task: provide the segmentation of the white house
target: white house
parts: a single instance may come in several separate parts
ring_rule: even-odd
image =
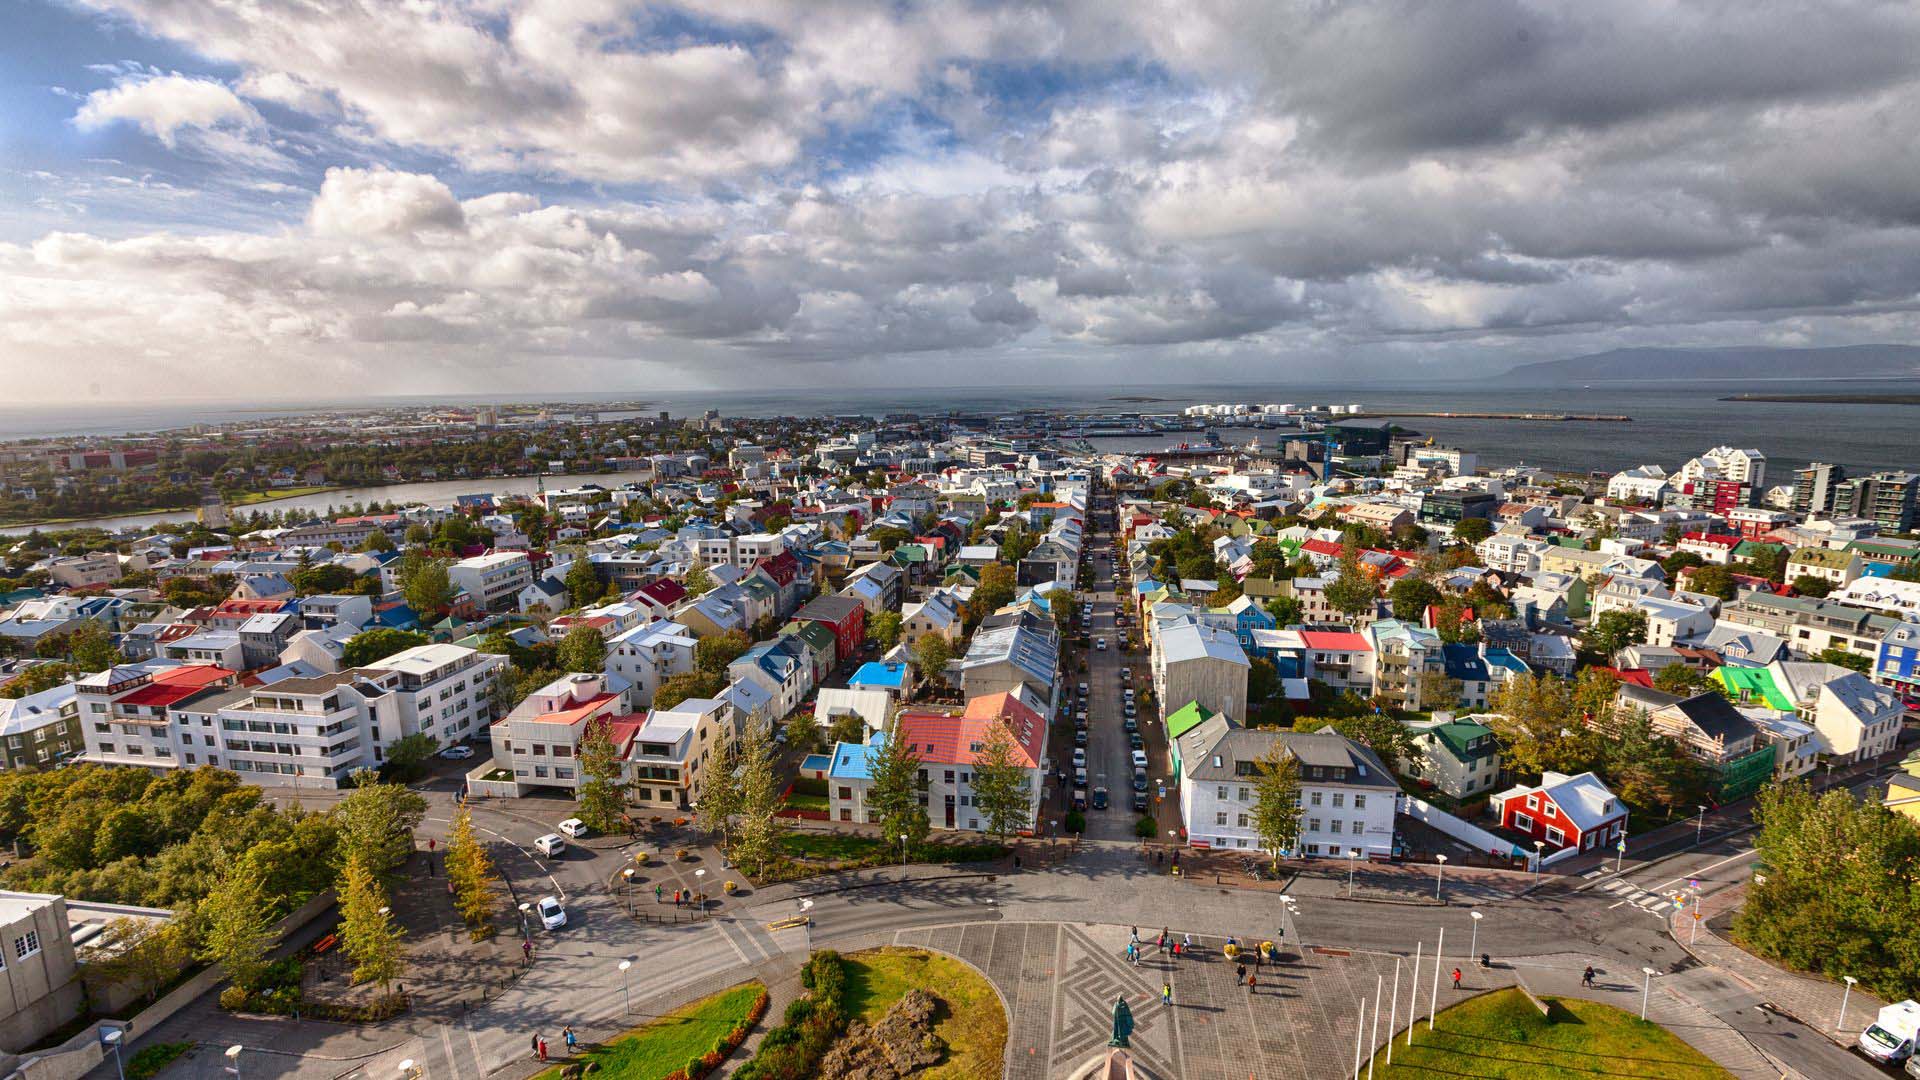
[[[1190,845],[1200,848],[1258,849],[1262,846],[1252,820],[1257,802],[1258,761],[1279,741],[1298,760],[1300,769],[1300,855],[1345,859],[1349,851],[1359,851],[1358,858],[1386,858],[1391,856],[1398,785],[1374,752],[1336,732],[1303,733],[1238,727],[1226,716],[1214,716],[1181,735],[1174,743],[1181,812]]]
[[[609,641],[605,665],[609,688],[627,691],[629,707],[637,710],[649,707],[661,683],[669,677],[692,671],[697,642],[690,630],[677,622],[661,621],[633,627],[618,634]]]

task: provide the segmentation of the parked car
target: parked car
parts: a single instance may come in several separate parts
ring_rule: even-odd
[[[1076,748],[1073,753],[1072,760],[1073,764],[1076,769],[1081,769],[1086,767],[1087,763],[1087,751],[1083,748]]]
[[[578,818],[569,818],[558,824],[558,830],[567,837],[576,838],[584,837],[590,830],[586,823]]]
[[[1087,729],[1084,727],[1077,727],[1074,734],[1073,741],[1076,747],[1083,748],[1088,745],[1089,738]]]
[[[545,834],[534,841],[535,848],[544,855],[550,858],[558,858],[567,848],[567,841],[558,834]]]
[[[1094,646],[1095,644],[1096,651],[1105,651],[1107,648],[1107,644],[1106,639],[1104,637],[1095,639]]]
[[[1138,791],[1132,797],[1131,804],[1134,811],[1140,813],[1145,813],[1148,809],[1149,803],[1148,796],[1142,791]]]
[[[537,911],[543,927],[548,930],[555,930],[567,924],[567,914],[563,904],[555,897],[549,896],[538,900]]]
[[[1072,792],[1071,799],[1071,807],[1075,810],[1085,810],[1087,806],[1087,790],[1083,787],[1075,787]]]
[[[1123,721],[1123,726],[1126,731],[1135,733],[1138,729],[1138,720],[1130,711],[1125,717]]]
[[[1131,755],[1133,767],[1137,770],[1143,770],[1147,768],[1149,764],[1147,756],[1143,750],[1134,750]]]
[[[1149,785],[1147,776],[1144,770],[1136,770],[1132,782],[1132,786],[1134,791],[1143,795],[1148,791]]]
[[[1130,749],[1136,752],[1143,751],[1144,747],[1143,737],[1136,730],[1128,734]]]
[[[1092,794],[1092,808],[1096,810],[1106,810],[1109,805],[1109,796],[1107,787],[1095,787]]]
[[[451,760],[462,760],[472,758],[474,754],[472,747],[462,744],[457,744],[440,751],[439,756],[444,759]]]

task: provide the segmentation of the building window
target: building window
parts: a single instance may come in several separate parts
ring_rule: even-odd
[[[30,930],[24,936],[16,937],[14,943],[14,951],[16,958],[23,959],[40,952],[40,943],[37,930]]]
[[[1522,831],[1531,832],[1534,823],[1530,815],[1523,812],[1516,812],[1513,817],[1513,827]]]
[[[1344,807],[1345,799],[1344,793],[1335,792],[1332,796],[1332,806],[1336,808],[1340,808]]]
[[[1307,831],[1313,832],[1317,832],[1321,831],[1321,819],[1317,818],[1308,818]]]
[[[1353,805],[1355,809],[1364,809],[1366,805],[1366,800],[1367,796],[1364,794],[1355,794]]]
[[[1322,792],[1314,791],[1309,794],[1310,805],[1319,807],[1322,803]]]

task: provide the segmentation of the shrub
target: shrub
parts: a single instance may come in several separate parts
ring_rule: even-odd
[[[190,1042],[164,1042],[150,1045],[133,1054],[126,1064],[124,1073],[129,1080],[147,1080],[184,1053],[193,1048],[194,1044]]]
[[[1144,815],[1137,821],[1134,829],[1136,836],[1145,839],[1151,839],[1157,836],[1158,828],[1155,819]]]

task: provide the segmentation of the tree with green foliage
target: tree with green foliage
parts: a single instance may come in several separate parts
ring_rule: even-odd
[[[63,662],[48,662],[28,667],[0,689],[0,697],[16,699],[45,691],[69,681],[77,674],[72,666]]]
[[[122,654],[114,645],[112,633],[102,623],[89,619],[81,622],[68,637],[67,650],[75,670],[80,673],[90,673],[97,672],[124,661]]]
[[[690,699],[714,698],[725,689],[725,678],[724,674],[703,672],[695,670],[672,675],[663,680],[656,689],[652,707],[656,711],[669,710]]]
[[[1443,599],[1440,589],[1419,576],[1409,575],[1395,582],[1386,592],[1394,618],[1401,621],[1418,623],[1422,621],[1428,608],[1442,603]]]
[[[1629,646],[1644,643],[1647,639],[1647,616],[1643,611],[1611,610],[1596,616],[1590,623],[1582,639],[1587,648],[1609,663],[1619,651]]]
[[[947,666],[955,656],[952,646],[944,637],[935,633],[925,633],[914,641],[911,651],[914,664],[923,680],[942,678]]]
[[[1356,549],[1350,544],[1343,549],[1335,579],[1326,586],[1326,595],[1329,606],[1347,618],[1349,623],[1356,623],[1363,617],[1373,612],[1380,595],[1380,582],[1359,562]]]
[[[1453,540],[1458,540],[1463,544],[1476,544],[1494,534],[1494,523],[1483,517],[1467,517],[1453,527]]]
[[[92,946],[83,951],[82,958],[89,970],[96,972],[108,983],[124,982],[134,987],[145,1001],[153,1002],[162,988],[177,978],[193,959],[193,944],[185,924],[177,919],[158,921],[132,916],[119,916],[107,921]]]
[[[431,757],[439,748],[438,738],[423,732],[416,732],[389,743],[385,751],[382,771],[388,778],[401,783],[410,782],[425,774]]]
[[[1817,797],[1797,781],[1761,787],[1753,817],[1761,825],[1754,841],[1766,870],[1749,884],[1745,902],[1734,919],[1733,936],[1742,946],[1795,968],[1837,978],[1846,974],[1860,979],[1862,985],[1890,1002],[1920,996],[1920,892],[1912,884],[1920,879],[1920,822],[1839,788]]]
[[[846,712],[834,716],[827,729],[827,740],[833,743],[862,743],[866,741],[867,729],[865,720],[857,714]]]
[[[341,663],[343,668],[364,667],[408,649],[431,643],[426,634],[385,627],[376,627],[354,634],[343,645]]]
[[[1349,715],[1302,717],[1294,723],[1294,730],[1304,732],[1332,730],[1370,748],[1392,772],[1401,773],[1417,768],[1424,760],[1424,755],[1412,729],[1389,713],[1368,710]]]
[[[581,673],[598,673],[604,670],[607,649],[605,639],[597,627],[585,623],[571,627],[558,644],[557,658],[560,665],[566,672]]]
[[[1305,614],[1304,606],[1295,596],[1275,596],[1266,601],[1266,609],[1274,618],[1278,627],[1283,628],[1303,623]]]
[[[739,747],[739,817],[728,851],[733,860],[749,872],[755,872],[769,865],[778,854],[779,837],[785,830],[785,821],[777,816],[782,804],[782,787],[775,773],[772,743],[758,725],[749,725]]]
[[[401,566],[395,574],[402,594],[410,607],[423,618],[437,616],[451,606],[456,596],[456,591],[449,574],[447,560],[430,557],[415,549],[403,556]]]
[[[867,620],[866,625],[866,638],[884,651],[892,649],[898,642],[902,626],[902,619],[900,613],[884,609]]]
[[[357,983],[377,982],[385,993],[391,981],[401,973],[403,966],[401,946],[402,931],[392,918],[387,891],[381,884],[375,871],[357,856],[348,859],[342,871],[338,891],[341,922],[339,934],[344,952],[354,963],[352,978]]]
[[[1837,647],[1829,647],[1813,655],[1811,659],[1816,662],[1831,664],[1862,673],[1870,673],[1872,666],[1872,658]]]
[[[365,553],[384,553],[395,549],[394,542],[380,528],[374,528],[355,550]]]
[[[495,909],[498,878],[490,856],[476,834],[468,807],[462,803],[455,812],[447,845],[444,867],[455,894],[455,905],[470,928],[478,929],[489,922]]]
[[[921,761],[910,744],[901,736],[897,719],[879,751],[873,754],[871,767],[872,781],[868,791],[867,804],[881,823],[883,835],[890,844],[903,835],[916,844],[925,839],[930,827],[925,807],[920,805],[921,787],[919,777]]]
[[[1644,708],[1617,709],[1604,730],[1604,737],[1596,740],[1600,758],[1595,769],[1621,799],[1632,806],[1674,808],[1703,804],[1710,794],[1711,774],[1707,768],[1691,756],[1680,742],[1658,731]]]
[[[1015,568],[1003,563],[993,563],[981,568],[980,582],[968,602],[967,607],[975,623],[1013,601],[1017,586]]]
[[[199,944],[197,953],[203,961],[221,964],[234,985],[250,990],[254,988],[266,968],[267,953],[273,944],[271,904],[257,873],[249,867],[237,863],[228,867],[214,887],[199,904],[196,914]]]
[[[363,770],[355,776],[356,785],[329,811],[339,829],[338,856],[342,862],[358,859],[375,872],[384,874],[401,865],[413,850],[413,835],[425,814],[427,805],[423,796],[401,784],[379,782],[370,770]]]
[[[1660,560],[1660,564],[1670,578],[1677,577],[1682,571],[1696,568],[1706,565],[1704,558],[1696,552],[1686,551],[1677,551]]]
[[[813,712],[802,709],[794,712],[786,718],[784,727],[788,744],[792,747],[803,752],[813,752],[819,749],[822,736],[822,728]]]
[[[754,644],[743,631],[730,630],[725,632],[704,637],[697,641],[694,652],[694,670],[717,675],[726,673],[731,663],[750,650]]]
[[[324,563],[316,565],[302,565],[288,577],[298,596],[333,594],[346,592],[355,582],[359,575],[347,567],[334,563]]]
[[[1578,773],[1589,768],[1595,759],[1594,734],[1575,702],[1572,684],[1551,675],[1530,673],[1512,677],[1495,690],[1489,702],[1488,724],[1500,739],[1504,767],[1517,774],[1537,775],[1547,771]]]
[[[697,566],[688,571],[683,577],[681,583],[690,596],[698,597],[713,589],[717,584],[705,568]]]
[[[563,582],[574,605],[585,606],[598,600],[603,592],[603,584],[590,559],[582,555],[573,559],[564,575]]]
[[[1282,685],[1275,663],[1261,656],[1250,661],[1247,683],[1247,701],[1251,704],[1268,702],[1280,692]]]
[[[1824,598],[1834,589],[1834,584],[1826,579],[1807,574],[1800,574],[1792,580],[1791,587],[1795,593],[1812,598]]]
[[[695,809],[697,823],[704,831],[720,837],[723,847],[730,843],[734,818],[741,812],[742,795],[740,746],[736,743],[730,742],[718,749],[703,775],[702,787]]]
[[[1702,672],[1681,663],[1673,663],[1659,669],[1650,677],[1654,688],[1666,693],[1687,697],[1713,690],[1718,684]]]
[[[594,829],[604,833],[616,830],[619,826],[625,805],[621,762],[611,736],[611,724],[604,716],[589,720],[579,750],[580,785],[578,794],[581,819]]]
[[[1250,818],[1261,846],[1274,864],[1284,855],[1297,849],[1300,841],[1301,799],[1300,771],[1298,761],[1280,738],[1275,738],[1266,753],[1256,760],[1253,784],[1255,800]]]
[[[990,723],[981,747],[974,755],[972,787],[974,804],[984,818],[988,833],[1003,840],[1032,824],[1032,776],[1020,760],[1017,746],[1005,723]]]
[[[1706,564],[1695,568],[1686,577],[1686,587],[1691,591],[1713,596],[1723,600],[1731,600],[1737,596],[1738,586],[1732,570],[1725,566]]]

